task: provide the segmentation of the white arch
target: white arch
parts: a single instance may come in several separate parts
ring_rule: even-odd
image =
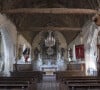
[[[57,38],[60,44],[59,47],[59,49],[64,48],[65,49],[64,58],[65,60],[67,58],[67,44],[66,40],[62,34],[58,31],[55,31],[55,38]],[[33,52],[36,46],[39,50],[40,48],[39,43],[40,43],[42,36],[42,32],[38,33],[40,34],[37,34],[33,41],[32,46],[33,50],[32,50]],[[66,63],[65,62],[67,61],[63,60],[61,60],[61,57],[58,61],[57,59],[57,64],[59,69],[59,70],[63,70],[66,69],[66,64],[65,66]],[[38,67],[38,70],[41,64],[42,66],[42,61],[40,60],[36,60],[38,61],[34,61],[34,68],[37,69]],[[32,55],[33,57],[33,61],[34,59],[34,54]],[[61,63],[58,64],[59,61]],[[58,56],[59,56],[59,55],[58,54]],[[39,64],[39,65],[38,66],[38,64]]]
[[[14,55],[15,51],[16,40],[16,36],[14,35],[17,35],[16,32],[17,34],[16,27],[6,18],[7,17],[1,14],[0,15],[0,31],[2,36],[4,47],[4,71],[3,71],[5,76],[9,76],[10,75],[10,71],[14,70],[13,69],[13,64],[15,61],[15,57],[17,56]]]
[[[83,27],[82,31],[83,35],[83,40],[85,48],[85,59],[86,71],[86,75],[91,75],[90,71],[88,70],[90,69],[94,69],[92,70],[97,71],[97,66],[96,62],[97,56],[97,41],[98,33],[100,30],[96,25],[94,22],[90,21],[88,21]]]
[[[56,37],[59,41],[60,45],[60,49],[62,47],[66,49],[67,49],[67,44],[66,40],[62,34],[58,31],[55,31]],[[38,33],[40,34],[37,34],[33,41],[32,46],[33,52],[36,46],[37,47],[40,49],[39,46],[40,41],[42,37],[42,32]],[[64,57],[67,57],[66,54],[67,56],[67,52],[66,51]],[[33,57],[34,59],[34,54]]]

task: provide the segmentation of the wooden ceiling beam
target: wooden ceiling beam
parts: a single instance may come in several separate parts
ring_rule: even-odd
[[[81,29],[82,28],[78,28],[66,27],[32,27],[28,28],[27,29],[25,28],[21,28],[18,30],[23,31],[25,32],[26,31],[46,31],[50,30],[55,31],[80,31]]]
[[[19,8],[17,9],[10,9],[1,11],[1,13],[15,14],[20,14],[18,13],[27,14],[94,14],[98,11],[91,9],[85,9],[75,8],[77,9],[73,8]]]

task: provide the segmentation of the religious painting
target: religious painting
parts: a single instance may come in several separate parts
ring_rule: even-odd
[[[76,45],[75,47],[76,59],[83,59],[84,57],[84,45],[82,44],[80,45]]]

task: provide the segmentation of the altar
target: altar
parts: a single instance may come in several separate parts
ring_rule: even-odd
[[[41,67],[41,69],[44,73],[45,71],[45,75],[54,75],[54,72],[57,71],[57,67],[58,66],[54,65],[49,66],[45,65]]]

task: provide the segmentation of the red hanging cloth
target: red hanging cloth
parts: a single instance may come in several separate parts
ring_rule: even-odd
[[[83,59],[84,57],[84,45],[79,45],[75,46],[76,59]]]

